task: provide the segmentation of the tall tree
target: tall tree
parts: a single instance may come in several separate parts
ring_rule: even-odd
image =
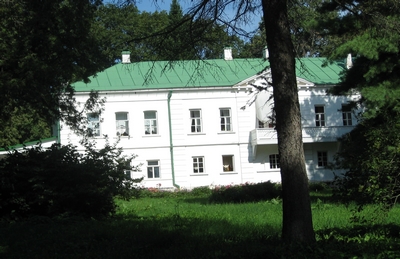
[[[306,171],[302,137],[300,107],[299,103],[295,69],[295,52],[291,37],[287,9],[288,4],[287,1],[277,0],[263,0],[262,3],[267,44],[270,54],[270,61],[273,91],[276,116],[276,128],[278,136],[278,146],[280,158],[282,185],[283,211],[283,223],[282,236],[284,240],[289,241],[311,242],[316,240],[312,224],[311,204],[308,189],[308,179]]]
[[[339,166],[348,170],[341,183],[348,187],[342,190],[354,198],[358,195],[364,197],[363,201],[372,201],[390,204],[400,194],[400,190],[397,160],[399,156],[400,144],[398,137],[398,124],[400,113],[400,3],[396,0],[362,1],[355,1],[343,0],[324,3],[321,11],[328,14],[322,16],[321,26],[335,38],[337,47],[333,50],[330,56],[331,59],[344,59],[349,52],[354,56],[352,67],[343,74],[341,83],[333,89],[332,94],[346,94],[352,91],[358,91],[362,97],[356,104],[366,108],[361,118],[360,124],[354,131],[344,138],[346,146],[339,154],[338,159]],[[362,151],[363,157],[348,154],[355,147],[363,147]]]
[[[74,91],[70,84],[75,80],[84,80],[104,68],[106,64],[104,59],[99,54],[98,45],[90,33],[90,27],[95,9],[102,2],[98,0],[11,0],[7,1],[0,1],[0,14],[2,18],[0,22],[0,93],[2,97],[0,103],[0,131],[4,132],[4,127],[9,124],[13,114],[22,107],[26,111],[32,110],[32,114],[38,114],[49,123],[58,118],[63,118],[74,124],[81,118],[79,112],[76,108],[73,96]]]

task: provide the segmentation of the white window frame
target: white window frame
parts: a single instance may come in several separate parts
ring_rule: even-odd
[[[315,123],[316,127],[325,127],[326,125],[325,107],[324,105],[315,105]],[[322,107],[322,113],[321,111],[317,111],[317,109],[321,109]]]
[[[202,113],[201,109],[191,109],[189,110],[190,114],[190,132],[193,133],[199,133],[203,132],[202,127]],[[192,112],[197,112],[199,113],[198,116],[192,116]]]
[[[223,172],[234,172],[235,169],[234,164],[234,155],[222,155],[222,165]]]
[[[147,160],[147,178],[150,179],[156,179],[161,178],[160,167],[160,161],[158,160]]]
[[[194,156],[193,158],[192,156],[193,172],[195,174],[204,174],[205,172],[205,160],[204,156]]]
[[[342,105],[342,120],[343,126],[352,126],[352,114],[351,107],[349,105],[343,104]]]
[[[88,113],[87,116],[87,121],[88,123],[87,128],[91,133],[93,137],[99,137],[101,133],[101,129],[100,125],[101,119],[99,114],[93,113]],[[97,120],[93,120],[91,119],[96,119],[97,117]]]
[[[116,129],[116,135],[119,136],[129,136],[129,113],[127,112],[117,112],[115,113]],[[118,119],[118,115],[122,115],[122,114],[126,115],[126,119]]]
[[[220,130],[223,132],[231,132],[232,130],[232,116],[231,109],[229,108],[220,108]],[[224,114],[225,111],[228,111],[228,115]]]
[[[317,166],[321,168],[327,167],[328,165],[328,152],[326,151],[317,151]]]
[[[144,117],[144,131],[145,135],[158,135],[158,122],[157,111],[151,110],[147,111],[144,111],[143,115]],[[154,118],[146,118],[146,114],[147,115],[151,113],[154,113]]]
[[[280,159],[279,154],[270,154],[269,157],[270,169],[279,169],[280,167]]]

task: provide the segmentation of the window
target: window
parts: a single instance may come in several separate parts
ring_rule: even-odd
[[[275,127],[275,123],[271,120],[266,122],[261,122],[263,121],[258,120],[258,128],[268,128],[273,129]]]
[[[129,128],[128,113],[126,112],[119,112],[117,113],[116,114],[116,135],[119,136],[128,136],[129,134]]]
[[[343,122],[343,126],[351,126],[352,124],[352,116],[351,107],[348,105],[342,105],[342,114]]]
[[[230,109],[222,108],[224,109],[220,109],[220,121],[221,131],[231,131],[231,111]]]
[[[159,161],[157,160],[149,160],[151,161],[147,161],[147,174],[148,178],[160,178],[160,170]]]
[[[190,118],[191,132],[194,133],[198,132],[202,132],[201,119],[201,110],[190,110]]]
[[[193,160],[193,173],[204,173],[204,157],[194,157],[192,158]]]
[[[125,177],[128,179],[132,179],[131,172],[131,170],[124,170]]]
[[[325,119],[324,106],[315,106],[315,118],[316,126],[319,127],[324,127],[325,125]]]
[[[157,123],[157,112],[155,111],[144,111],[144,118],[145,134],[148,135],[158,134]]]
[[[327,152],[325,151],[319,151],[317,152],[318,160],[318,167],[326,167],[328,164]]]
[[[125,160],[124,165],[125,169],[124,172],[126,179],[132,179],[131,172],[131,167],[130,162],[126,161]]]
[[[88,126],[88,130],[90,135],[93,136],[100,136],[100,118],[98,114],[93,113],[89,113],[88,115],[87,113]]]
[[[269,154],[270,169],[275,169],[280,168],[280,165],[279,154],[271,154],[270,156]]]
[[[234,171],[234,165],[233,167],[234,163],[233,164],[234,160],[234,156],[232,155],[224,155],[222,156],[223,170],[225,172],[230,172]]]

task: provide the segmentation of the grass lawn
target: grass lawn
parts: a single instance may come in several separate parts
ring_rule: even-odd
[[[312,206],[314,227],[318,243],[310,246],[286,245],[279,240],[282,215],[282,202],[278,200],[233,204],[209,204],[207,196],[201,193],[197,195],[191,194],[155,198],[149,197],[126,201],[118,200],[119,209],[114,218],[101,221],[76,219],[60,220],[53,220],[46,218],[35,218],[25,222],[0,224],[0,258],[400,258],[400,208],[396,207],[386,216],[375,213],[375,207],[369,207],[363,212],[366,219],[374,219],[373,224],[369,221],[357,224],[351,223],[352,208],[331,201],[328,193],[312,192]]]

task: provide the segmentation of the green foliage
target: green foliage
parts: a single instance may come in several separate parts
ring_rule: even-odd
[[[384,111],[381,110],[376,117],[364,120],[351,132],[342,138],[342,149],[338,153],[336,159],[336,167],[349,170],[342,177],[338,177],[335,182],[335,195],[345,201],[355,201],[361,205],[371,203],[393,206],[400,195],[400,175],[399,171],[400,165],[400,137],[398,133],[400,129],[399,113],[389,108]]]
[[[10,132],[5,142],[23,142],[26,138],[31,139],[35,137],[34,131],[28,136],[19,136],[15,131],[20,129],[16,127],[21,125],[24,130],[29,127],[36,128],[43,128],[43,122],[50,124],[59,119],[69,120],[73,125],[80,114],[73,97],[74,91],[70,84],[77,80],[86,80],[92,75],[106,67],[106,59],[101,54],[99,42],[90,34],[90,30],[94,12],[101,1],[97,0],[11,0],[7,1],[0,1],[0,43],[0,93],[2,97],[0,101],[0,132]],[[39,123],[30,124],[29,119],[24,123],[23,119],[24,115],[39,119]],[[18,120],[19,124],[14,126],[10,122]]]
[[[367,109],[363,117],[374,117],[377,110],[389,106],[396,110],[400,107],[399,99],[400,93],[399,88],[400,76],[400,7],[397,1],[392,0],[386,1],[345,1],[325,3],[322,9],[324,13],[322,25],[329,34],[337,38],[339,42],[331,53],[330,59],[344,59],[349,52],[355,57],[352,68],[343,72],[342,81],[338,86],[333,89],[332,93],[337,94],[346,94],[350,91],[357,90],[363,97],[360,101]],[[331,14],[337,14],[333,17]]]
[[[131,53],[131,62],[165,60],[170,61],[183,60],[220,58],[222,56],[223,48],[227,46],[240,46],[244,43],[238,37],[228,34],[225,26],[218,24],[214,24],[211,19],[204,19],[194,20],[189,16],[184,16],[181,7],[177,1],[172,1],[169,13],[164,11],[151,13],[145,12],[140,12],[135,5],[131,4],[121,5],[107,4],[98,8],[93,22],[91,34],[98,39],[102,52],[107,58],[110,65],[113,65],[121,59],[121,50],[129,50]],[[236,48],[234,54],[239,53]]]
[[[211,203],[233,203],[250,202],[254,202],[264,200],[270,200],[281,196],[281,188],[280,184],[273,183],[269,181],[267,182],[253,184],[249,183],[238,185],[216,186],[212,191],[212,193],[209,199]]]
[[[79,153],[76,148],[70,145],[64,146],[55,143],[50,149],[45,149],[40,146],[30,148],[26,148],[22,151],[13,150],[4,158],[0,162],[0,218],[16,220],[22,218],[36,216],[42,216],[53,217],[69,215],[78,215],[88,217],[106,217],[114,213],[116,208],[114,201],[115,196],[129,198],[135,194],[134,182],[140,181],[140,179],[134,180],[125,178],[124,170],[134,157],[121,156],[122,150],[113,145],[106,144],[104,148],[97,150],[93,143],[84,143],[86,149],[84,153]]]
[[[10,146],[37,140],[51,137],[51,127],[40,115],[33,111],[22,107],[18,107],[20,108],[15,108],[10,117],[10,120],[4,121],[0,131],[0,147],[5,148]]]

